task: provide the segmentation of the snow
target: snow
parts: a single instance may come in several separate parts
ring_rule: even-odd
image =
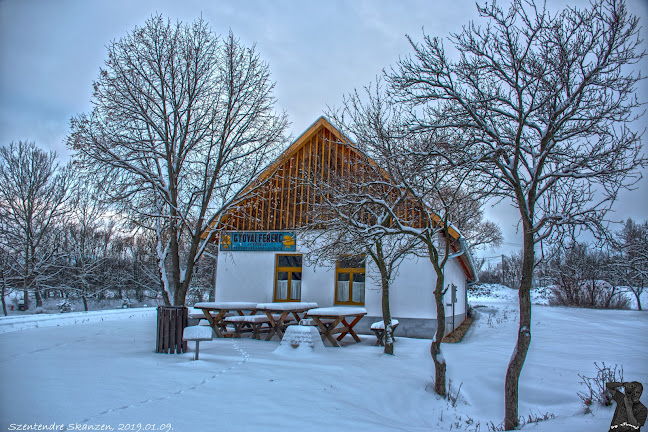
[[[201,309],[189,308],[188,309],[188,314],[189,318],[192,318],[197,319],[206,318],[204,313]]]
[[[0,333],[12,332],[31,328],[48,327],[53,326],[57,327],[85,323],[92,323],[116,320],[122,320],[126,318],[143,317],[152,317],[156,316],[156,308],[128,308],[126,309],[106,310],[68,313],[64,314],[45,314],[17,315],[5,317],[0,317]]]
[[[298,325],[288,326],[278,347],[274,352],[275,354],[291,356],[299,355],[300,356],[307,356],[311,354],[319,354],[325,350],[320,334],[316,327]]]
[[[255,315],[233,316],[227,317],[223,320],[226,322],[236,322],[259,323],[264,323],[270,321],[266,314],[262,315]]]
[[[339,307],[334,307],[318,308],[309,310],[308,313],[309,316],[332,316],[353,315],[366,314],[367,310],[363,307],[343,306],[337,306]]]
[[[434,369],[429,350],[431,341],[399,337],[395,344],[395,356],[385,355],[382,347],[375,346],[375,336],[360,336],[363,342],[355,344],[349,334],[343,339],[341,348],[329,347],[313,352],[290,348],[279,349],[279,342],[237,338],[219,338],[201,343],[200,361],[192,361],[194,342],[189,342],[190,351],[183,354],[155,354],[156,314],[153,308],[30,317],[8,325],[0,319],[0,327],[12,329],[0,334],[0,355],[2,391],[0,398],[0,430],[8,430],[11,425],[61,425],[69,431],[76,425],[112,427],[116,431],[120,425],[141,425],[141,431],[154,425],[166,431],[241,431],[305,429],[314,432],[337,430],[397,431],[488,431],[488,423],[501,424],[504,414],[503,395],[505,371],[518,334],[517,292],[504,287],[491,289],[491,295],[471,299],[477,318],[461,343],[441,345],[454,391],[462,385],[456,406],[432,393]],[[623,366],[624,379],[648,383],[648,313],[630,310],[597,310],[533,305],[532,342],[520,380],[520,416],[551,414],[556,418],[524,426],[522,430],[540,432],[605,431],[609,427],[615,407],[592,407],[592,414],[585,414],[577,392],[585,390],[578,375],[596,376],[595,362]],[[648,405],[647,391],[640,400]]]
[[[198,325],[199,326],[190,326],[185,328],[183,332],[183,340],[204,341],[213,339],[213,331],[211,327],[202,326]]]
[[[385,330],[384,321],[380,321],[372,324],[370,327],[371,330]],[[391,327],[392,326],[397,326],[400,322],[396,319],[392,319],[390,322]]]
[[[256,309],[257,303],[251,302],[199,302],[194,305],[194,308],[202,308],[200,307],[219,309],[235,310],[239,310]]]
[[[278,311],[294,310],[297,311],[310,309],[318,307],[318,304],[313,302],[279,302],[275,303],[261,303],[257,305],[257,309],[263,310]]]

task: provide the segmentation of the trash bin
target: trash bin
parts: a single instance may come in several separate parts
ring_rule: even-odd
[[[188,308],[183,306],[159,306],[157,309],[157,326],[156,353],[183,353],[187,351],[187,342],[183,340],[183,332],[188,323]]]

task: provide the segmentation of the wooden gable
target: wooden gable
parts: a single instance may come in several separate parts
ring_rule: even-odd
[[[310,206],[322,199],[306,179],[326,181],[332,176],[344,176],[351,173],[353,162],[361,156],[351,142],[324,117],[321,117],[293,143],[271,166],[264,170],[252,186],[242,193],[248,196],[225,214],[221,220],[221,225],[225,230],[248,231],[277,231],[302,227],[308,224]]]

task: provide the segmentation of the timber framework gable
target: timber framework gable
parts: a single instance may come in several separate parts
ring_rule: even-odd
[[[314,182],[327,182],[333,177],[350,177],[355,170],[353,166],[355,162],[364,157],[347,138],[324,117],[320,117],[272,164],[260,174],[256,181],[241,194],[248,196],[222,216],[220,227],[230,231],[277,231],[305,227],[310,221],[309,215],[313,204],[320,203],[322,198],[313,187]]]

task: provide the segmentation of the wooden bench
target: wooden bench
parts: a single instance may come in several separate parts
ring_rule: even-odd
[[[257,311],[257,303],[249,302],[199,302],[194,305],[194,308],[202,311],[205,318],[210,324],[213,329],[216,336],[221,338],[226,336],[227,328],[224,319],[231,314],[243,316],[247,310],[251,315],[255,315]]]
[[[202,341],[213,340],[213,331],[211,327],[198,325],[196,326],[190,326],[185,328],[183,332],[183,341],[196,341],[196,346],[194,360],[199,360],[199,342]]]
[[[261,328],[265,322],[269,324],[269,319],[264,315],[244,315],[242,316],[230,316],[223,319],[224,323],[231,324],[234,328],[234,337],[240,338],[246,329],[251,329],[253,334],[252,337],[256,339],[260,338]]]
[[[372,324],[370,328],[376,334],[377,340],[376,345],[384,346],[385,330],[384,321],[380,321]],[[393,319],[391,321],[392,336],[394,341],[396,340],[394,336],[395,331],[399,324],[399,320]]]
[[[235,337],[240,338],[243,333],[246,332],[246,328],[252,331],[252,339],[260,339],[261,331],[270,331],[271,327],[270,318],[266,315],[244,315],[242,316],[232,316],[226,317],[223,321],[228,324],[233,324],[235,331]],[[290,318],[286,318],[283,322],[290,321]],[[262,328],[265,323],[267,328]],[[275,320],[280,317],[275,316]]]

